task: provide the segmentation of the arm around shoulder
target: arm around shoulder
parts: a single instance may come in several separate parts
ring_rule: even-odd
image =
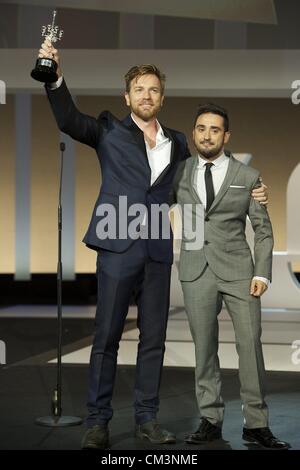
[[[261,276],[271,280],[272,262],[272,252],[274,244],[272,225],[269,216],[267,208],[252,198],[250,198],[248,213],[252,227],[255,233],[254,244],[254,261],[255,263],[254,276]],[[258,184],[261,184],[258,176],[253,182],[252,189]]]

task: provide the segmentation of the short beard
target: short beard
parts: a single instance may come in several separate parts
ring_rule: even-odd
[[[156,117],[157,113],[157,112],[146,113],[142,113],[138,111],[134,111],[133,109],[134,114],[144,121],[147,122],[152,120],[152,119]]]
[[[133,113],[141,119],[146,122],[148,122],[155,118],[159,112],[161,108],[162,107],[154,108],[149,112],[144,113],[140,111],[138,107],[135,109],[133,108],[131,109]]]
[[[207,159],[210,159],[216,157],[216,156],[219,152],[218,150],[217,152],[213,150],[210,151],[208,150],[206,151],[200,151],[199,153],[204,157]]]
[[[222,150],[224,143],[222,143],[222,145],[217,148],[211,149],[211,150],[203,148],[197,147],[197,149],[200,155],[201,155],[207,159],[210,159],[216,157]]]

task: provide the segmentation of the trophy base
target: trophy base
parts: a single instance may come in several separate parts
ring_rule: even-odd
[[[57,81],[58,80],[58,76],[56,72],[57,68],[57,64],[53,59],[45,58],[38,58],[36,62],[36,66],[35,67],[31,72],[31,77],[36,80],[40,82],[47,83],[52,83]]]

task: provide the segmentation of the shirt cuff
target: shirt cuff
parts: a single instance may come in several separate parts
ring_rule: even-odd
[[[256,279],[261,281],[265,283],[267,287],[269,286],[270,280],[264,277],[256,276],[254,276],[253,279]]]
[[[56,82],[51,83],[47,83],[47,87],[52,90],[59,88],[61,85],[63,80],[63,76],[60,76]]]

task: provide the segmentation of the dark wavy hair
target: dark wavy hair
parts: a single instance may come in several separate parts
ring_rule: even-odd
[[[226,109],[213,103],[209,103],[205,104],[199,105],[197,113],[194,122],[194,127],[195,127],[198,117],[203,114],[210,113],[218,115],[222,117],[224,122],[224,128],[226,133],[229,129],[229,119],[228,114]]]

